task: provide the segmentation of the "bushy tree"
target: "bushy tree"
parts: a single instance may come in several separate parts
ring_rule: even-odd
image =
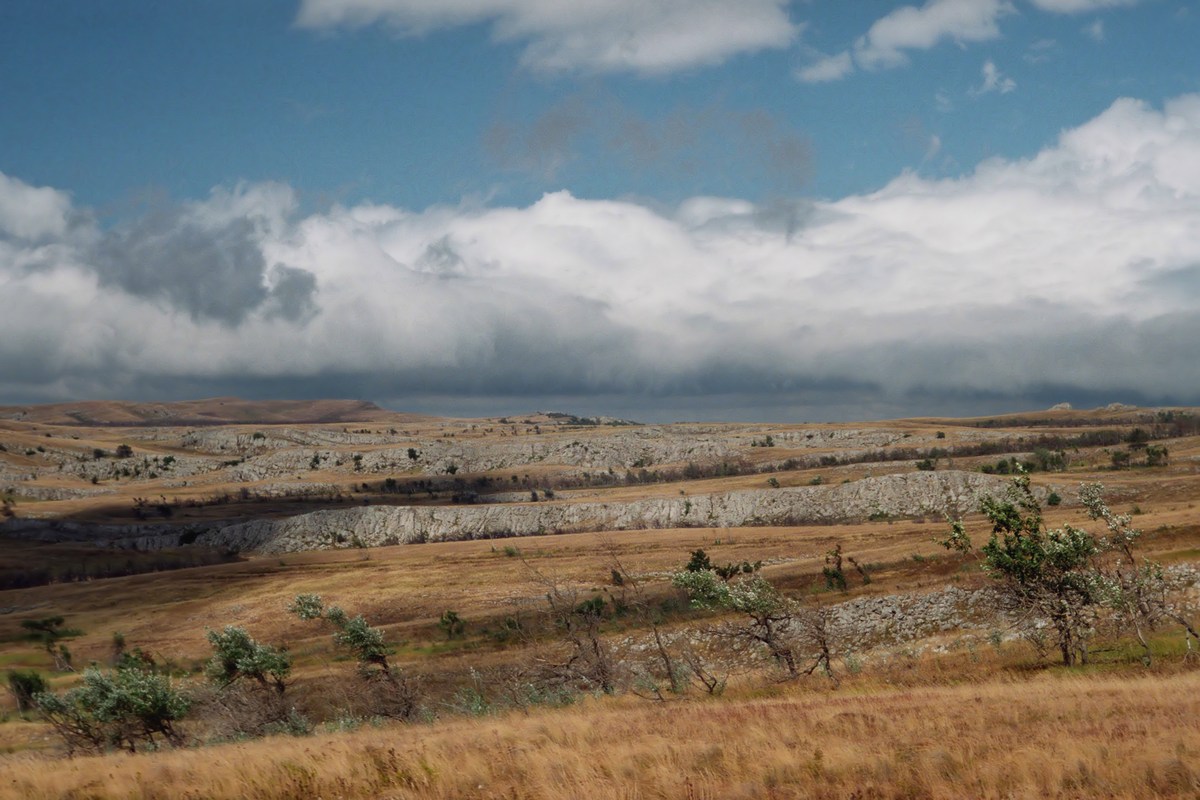
[[[836,685],[838,681],[832,666],[834,638],[827,611],[824,607],[806,608],[780,593],[768,580],[757,574],[731,582],[723,581],[712,571],[685,572],[676,573],[672,578],[673,585],[685,590],[697,607],[737,612],[746,618],[744,622],[727,627],[723,633],[735,639],[763,646],[774,661],[786,670],[789,678],[812,674],[820,668]],[[808,661],[808,667],[802,668],[801,661]]]
[[[690,559],[684,569],[689,572],[698,572],[712,570],[713,568],[710,558],[703,549],[697,549],[691,553]]]
[[[210,726],[219,735],[236,736],[259,736],[272,732],[307,733],[310,729],[308,722],[284,699],[291,670],[291,659],[285,650],[256,642],[242,627],[227,626],[221,630],[208,630],[207,636],[214,653],[205,666],[205,673],[217,691],[203,695],[204,709],[210,720]]]
[[[1096,608],[1103,596],[1105,587],[1095,568],[1094,560],[1101,551],[1101,544],[1089,533],[1069,525],[1053,530],[1045,528],[1039,503],[1031,489],[1028,475],[1019,469],[1002,498],[985,497],[981,502],[981,511],[993,525],[989,540],[980,550],[985,570],[998,581],[1011,608],[1027,617],[1046,619],[1053,629],[1065,665],[1087,660],[1087,641],[1092,633]],[[951,535],[943,544],[952,549],[968,553],[974,547],[961,521],[952,522]]]
[[[701,571],[686,571],[674,574],[672,583],[687,592],[694,605],[701,608],[733,611],[748,616],[748,623],[735,629],[735,634],[740,638],[759,643],[765,646],[773,659],[787,670],[789,676],[796,677],[801,673],[788,635],[794,623],[794,604],[778,592],[765,578],[756,575],[748,579],[732,582],[723,581],[711,570]]]
[[[261,688],[283,695],[291,669],[291,661],[286,651],[259,643],[250,636],[244,628],[227,626],[221,631],[210,630],[206,634],[214,652],[205,669],[207,677],[222,688],[233,685],[244,679],[252,682]]]
[[[82,684],[61,694],[41,693],[34,698],[39,712],[63,739],[69,751],[101,752],[111,748],[127,749],[132,752],[164,742],[173,745],[181,745],[183,738],[174,725],[189,711],[190,699],[173,687],[167,677],[150,671],[134,668],[105,671],[90,667],[84,671]]]

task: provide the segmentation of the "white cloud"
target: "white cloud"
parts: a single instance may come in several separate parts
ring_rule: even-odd
[[[1016,89],[1016,82],[1002,73],[992,60],[987,60],[982,66],[982,82],[980,86],[971,89],[971,95],[978,96],[993,92],[1004,94],[1008,94]]]
[[[992,40],[1001,36],[997,20],[1016,11],[1010,0],[927,0],[923,6],[902,6],[874,22],[867,32],[856,41],[852,50],[822,58],[796,72],[796,77],[803,82],[814,83],[838,80],[852,74],[856,67],[869,70],[890,69],[908,64],[907,50],[928,50],[947,40],[961,44]]]
[[[1096,11],[1113,8],[1132,6],[1137,4],[1140,0],[1029,0],[1034,6],[1044,11],[1072,14]]]
[[[353,28],[383,23],[401,35],[422,35],[435,30],[490,22],[495,40],[526,44],[521,61],[534,69],[556,71],[664,73],[687,68],[721,63],[736,54],[789,46],[802,29],[791,21],[786,10],[787,0],[658,0],[649,3],[642,0],[372,0],[303,0],[295,23],[301,27],[316,29]]]
[[[1008,0],[928,0],[922,7],[904,6],[877,20],[855,46],[855,58],[859,65],[868,69],[890,68],[907,63],[906,50],[928,50],[945,40],[961,43],[987,41],[1000,37],[998,19],[1016,10]]]
[[[855,68],[851,55],[847,50],[838,54],[824,57],[811,64],[796,70],[796,76],[801,82],[810,83],[821,83],[839,80],[853,72]]]
[[[1058,44],[1056,40],[1047,38],[1042,38],[1031,43],[1023,55],[1023,59],[1028,63],[1033,64],[1040,64],[1049,61],[1054,53],[1058,50]]]
[[[1011,0],[927,0],[922,6],[910,5],[901,6],[875,21],[864,35],[856,41],[851,51],[825,57],[796,71],[796,77],[804,83],[834,82],[851,74],[857,69],[880,70],[905,66],[909,61],[908,51],[928,50],[945,42],[953,42],[963,47],[967,44],[994,40],[1001,37],[1000,20],[1018,12]],[[1039,10],[1057,13],[1078,13],[1134,5],[1139,0],[1028,0]],[[1040,63],[1048,59],[1047,51],[1056,44],[1051,40],[1042,40],[1033,44],[1024,57],[1031,63]],[[1103,21],[1097,21],[1084,29],[1092,38],[1102,42],[1104,35]],[[1002,81],[991,90],[1004,91],[1007,84]]]
[[[931,181],[906,172],[875,193],[828,202],[761,207],[739,199],[697,197],[668,212],[627,201],[588,200],[558,191],[527,207],[435,207],[419,211],[363,204],[297,218],[285,186],[244,186],[127,227],[144,272],[113,271],[95,256],[116,233],[58,228],[62,238],[33,242],[7,228],[0,240],[0,358],[6,391],[27,396],[138,395],[164,387],[190,393],[301,386],[314,393],[377,397],[622,396],[745,394],[749,403],[778,392],[937,398],[959,393],[1021,394],[1051,385],[1081,392],[1150,392],[1196,403],[1200,371],[1190,345],[1200,328],[1200,94],[1158,108],[1124,99],[1027,160],[990,159],[962,178]],[[178,262],[146,242],[187,243],[190,256]],[[196,298],[231,288],[243,299],[213,308]],[[175,270],[169,284],[152,273],[155,262]]]
[[[35,188],[19,180],[0,173],[0,232],[22,239],[32,240],[63,235],[68,227],[68,214],[71,203],[68,194],[49,188]]]
[[[1102,43],[1106,37],[1103,20],[1098,19],[1083,28],[1083,33],[1097,43]]]

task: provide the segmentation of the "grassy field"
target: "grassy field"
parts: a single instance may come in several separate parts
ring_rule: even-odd
[[[398,726],[145,755],[110,755],[49,763],[37,756],[13,757],[5,764],[0,796],[15,798],[212,798],[278,800],[321,797],[404,798],[916,798],[1093,798],[1195,797],[1198,782],[1200,674],[1172,672],[1121,676],[1047,673],[965,675],[952,669],[914,681],[919,685],[889,686],[883,681],[850,683],[834,694],[800,687],[771,687],[757,697],[736,695],[710,701],[646,704],[627,698],[586,702],[571,708],[492,718],[455,719],[431,725]]]
[[[183,686],[203,690],[208,629],[240,625],[261,642],[287,647],[295,666],[289,701],[313,722],[313,734],[231,742],[203,714],[183,725],[190,746],[161,752],[65,758],[46,724],[17,714],[11,697],[0,698],[0,797],[43,798],[385,798],[1200,797],[1200,670],[1183,655],[1183,637],[1167,625],[1154,632],[1155,664],[1146,669],[1126,634],[1104,628],[1088,667],[1057,667],[1001,627],[983,623],[837,653],[838,686],[819,673],[789,682],[767,659],[748,651],[722,654],[709,665],[728,679],[724,692],[710,695],[697,685],[657,702],[630,677],[613,697],[578,687],[551,702],[512,699],[534,668],[563,655],[564,642],[547,608],[548,581],[607,604],[599,635],[619,660],[645,658],[651,621],[676,642],[727,618],[691,607],[669,579],[701,547],[716,564],[762,561],[761,576],[807,607],[990,586],[977,561],[950,554],[936,543],[948,530],[942,518],[860,520],[828,525],[616,531],[300,553],[99,579],[66,581],[0,592],[0,669],[39,669],[57,690],[77,684],[78,672],[54,672],[49,654],[26,638],[20,622],[60,615],[81,634],[65,640],[76,666],[112,661],[114,633],[151,656]],[[1101,479],[1117,511],[1128,511],[1144,533],[1139,552],[1169,566],[1200,563],[1200,437],[1169,438],[1170,464],[1112,471],[1109,447],[1081,448],[1064,472],[1036,473],[1034,482],[1062,489]],[[354,718],[356,666],[334,647],[329,629],[286,613],[294,596],[311,591],[380,627],[393,647],[392,661],[421,685],[421,713],[409,724]],[[153,566],[150,554],[8,540],[0,569],[62,569],[71,564]],[[613,501],[764,487],[766,474],[573,490],[558,502],[599,497]],[[781,486],[833,482],[916,468],[910,460],[772,471]],[[870,583],[851,571],[848,591],[830,591],[822,574],[827,554],[837,545],[869,570]],[[1054,412],[1005,435],[1037,437],[1053,422],[1064,434],[1123,421]],[[112,446],[128,436],[117,427],[67,428],[60,415],[30,424],[81,435],[79,447]],[[921,420],[888,424],[934,443],[936,431],[975,430],[980,421]],[[104,497],[44,503],[73,518],[103,514]],[[1046,508],[1048,524],[1097,528],[1075,504]],[[468,423],[412,419],[430,435],[472,430]],[[450,609],[466,623],[462,634],[450,638],[438,621]],[[996,463],[999,455],[954,459],[957,470]],[[987,534],[987,521],[971,514],[967,527],[979,539]],[[1200,599],[1193,588],[1176,599],[1194,611]],[[21,430],[30,445],[46,437],[40,428]],[[651,613],[627,612],[634,594]],[[361,425],[385,428],[372,411]],[[613,580],[618,566],[637,586]]]

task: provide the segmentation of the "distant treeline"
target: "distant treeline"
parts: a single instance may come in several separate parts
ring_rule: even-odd
[[[18,589],[51,584],[75,582],[173,570],[224,563],[240,560],[233,552],[191,547],[150,552],[98,550],[65,554],[48,546],[43,554],[36,546],[22,553],[24,564],[0,566],[0,590]]]
[[[1200,434],[1200,416],[1189,411],[1164,410],[1155,412],[1152,416],[1145,412],[1122,418],[1106,419],[1105,424],[1111,426],[1149,426],[1155,438],[1176,438]],[[1095,427],[1095,421],[1082,416],[1072,418],[1059,419],[1055,418],[1011,417],[985,419],[974,422],[973,426],[979,428],[1046,427],[1061,428],[1084,427]]]

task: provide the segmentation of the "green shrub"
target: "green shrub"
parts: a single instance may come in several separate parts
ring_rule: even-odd
[[[105,672],[91,667],[83,671],[83,684],[62,694],[40,693],[34,698],[38,711],[64,741],[69,751],[103,752],[108,749],[127,749],[132,752],[157,746],[161,742],[178,746],[184,739],[174,726],[189,710],[191,700],[174,688],[167,677],[140,668],[128,668]]]
[[[280,694],[284,692],[291,667],[290,657],[285,651],[256,642],[242,627],[226,626],[222,631],[207,631],[207,638],[213,648],[214,654],[205,667],[206,676],[220,687],[227,687],[244,678],[254,682],[263,688],[269,688]]]
[[[24,671],[18,670],[10,670],[7,674],[7,678],[9,689],[17,704],[18,712],[23,713],[35,709],[35,697],[48,689],[47,684],[40,674],[33,670]]]

